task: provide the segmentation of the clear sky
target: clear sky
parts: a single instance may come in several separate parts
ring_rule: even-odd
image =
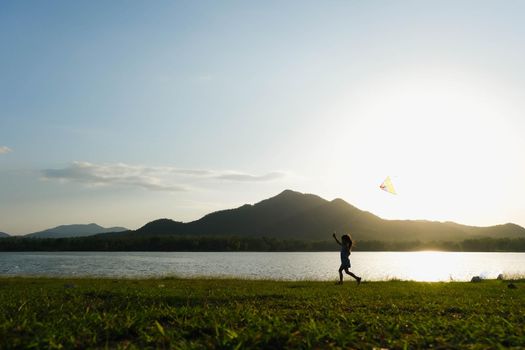
[[[287,188],[319,195],[329,200],[339,197],[360,208],[389,219],[428,219],[482,226],[511,222],[525,226],[525,2],[519,1],[145,1],[14,1],[0,1],[0,231],[23,234],[63,224],[95,222],[104,226],[123,226],[133,229],[160,217],[190,222],[211,211],[253,203],[277,194]],[[399,195],[391,195],[378,189],[385,176],[390,176]]]

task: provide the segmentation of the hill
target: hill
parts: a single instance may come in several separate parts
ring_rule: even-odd
[[[85,224],[63,225],[41,231],[28,234],[23,237],[32,238],[60,238],[79,237],[83,237],[90,236],[102,233],[116,232],[127,231],[128,229],[121,227],[115,227],[105,228],[94,223],[89,224]]]
[[[6,233],[2,232],[0,232],[0,238],[6,237],[10,237],[10,235]]]
[[[198,220],[186,223],[165,219],[156,220],[145,225],[138,230],[120,234],[125,236],[144,235],[229,236],[252,237],[274,237],[279,239],[324,240],[330,239],[331,232],[350,232],[355,239],[362,241],[419,241],[423,242],[438,241],[453,241],[458,242],[463,240],[483,237],[498,238],[525,238],[525,229],[515,224],[508,224],[485,227],[466,226],[451,222],[439,222],[415,220],[386,220],[355,207],[341,199],[329,201],[312,194],[305,194],[289,190],[286,190],[276,196],[251,205],[247,204],[237,208],[219,211],[209,214]]]

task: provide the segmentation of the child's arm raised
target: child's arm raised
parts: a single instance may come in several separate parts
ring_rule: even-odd
[[[333,237],[338,244],[341,245],[341,243],[337,238],[335,232],[333,233]]]

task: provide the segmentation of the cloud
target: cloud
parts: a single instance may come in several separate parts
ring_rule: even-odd
[[[5,146],[0,146],[0,154],[4,154],[12,152],[12,151],[9,147]]]
[[[77,161],[62,169],[46,169],[42,171],[43,178],[47,180],[55,180],[81,183],[93,186],[107,186],[112,185],[136,187],[154,191],[176,192],[189,190],[190,184],[200,181],[260,182],[271,181],[284,177],[285,173],[273,172],[261,175],[257,175],[233,171],[226,172],[198,169],[184,169],[173,167],[152,167],[119,163],[113,164],[98,164]]]
[[[163,171],[152,171],[153,169],[137,166],[132,166],[124,164],[100,165],[84,162],[74,162],[69,166],[62,169],[49,169],[43,170],[43,175],[45,179],[53,179],[78,182],[91,185],[122,185],[142,188],[155,191],[182,191],[187,190],[182,186],[170,184],[165,181],[159,176]]]
[[[273,172],[262,175],[254,175],[238,173],[232,173],[220,175],[217,175],[215,178],[223,180],[235,181],[244,182],[259,182],[270,181],[282,178],[286,176],[286,174],[281,172]]]

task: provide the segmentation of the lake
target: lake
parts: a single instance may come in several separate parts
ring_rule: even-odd
[[[297,280],[334,280],[338,278],[337,270],[340,264],[338,252],[14,252],[1,252],[0,257],[0,276],[52,276],[56,277],[85,276],[110,277],[129,277],[136,278],[174,276],[187,277],[232,277],[258,279]],[[476,275],[486,278],[496,278],[500,273],[508,277],[525,277],[525,253],[473,253],[451,252],[353,252],[351,256],[352,271],[366,280],[372,281],[395,279],[421,281],[467,281]]]

